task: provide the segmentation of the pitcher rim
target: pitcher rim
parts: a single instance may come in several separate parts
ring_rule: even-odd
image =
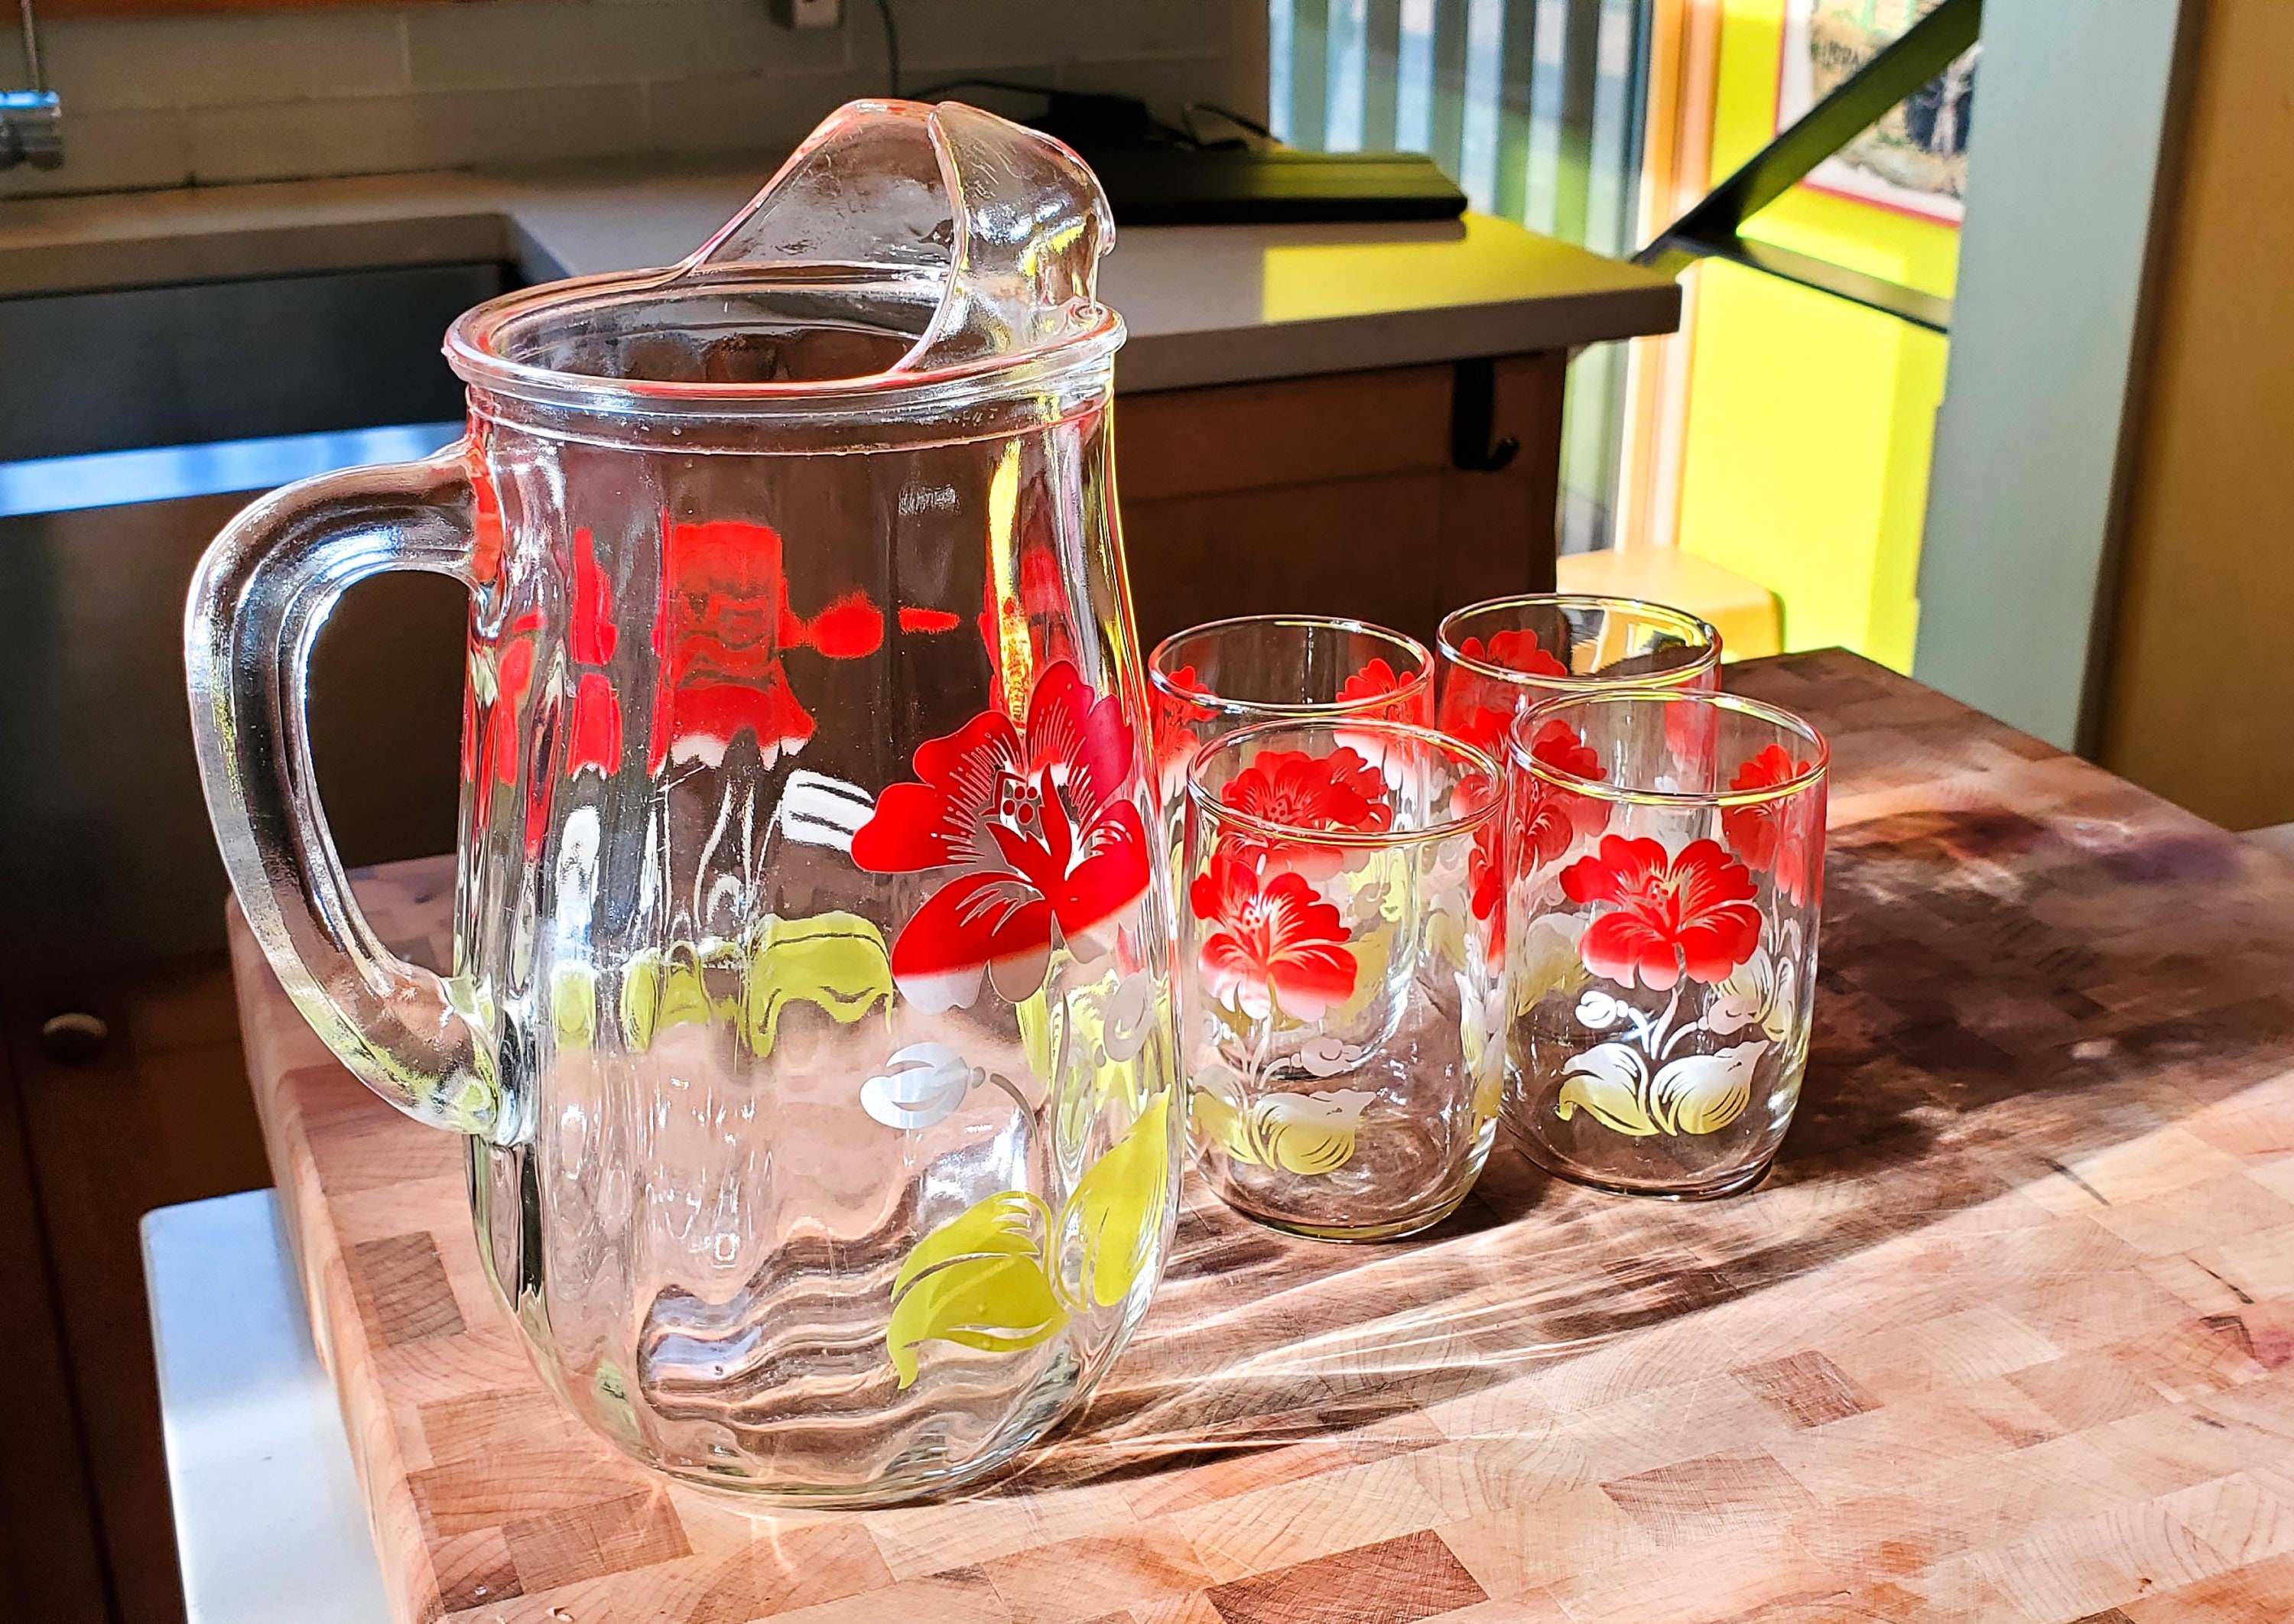
[[[568,371],[517,361],[501,353],[498,341],[513,321],[571,298],[598,293],[660,291],[671,297],[706,296],[712,285],[752,280],[737,275],[694,277],[691,264],[600,273],[547,282],[498,296],[463,313],[448,327],[443,347],[451,369],[466,386],[537,403],[591,411],[720,417],[729,415],[806,416],[809,409],[827,415],[895,403],[906,407],[960,405],[1016,387],[1035,387],[1109,362],[1127,337],[1123,318],[1103,302],[1076,300],[1067,307],[1080,329],[1047,344],[927,369],[893,368],[842,378],[728,383],[656,380]],[[897,280],[903,267],[855,264],[848,267],[807,266],[808,272],[824,274],[839,268]]]

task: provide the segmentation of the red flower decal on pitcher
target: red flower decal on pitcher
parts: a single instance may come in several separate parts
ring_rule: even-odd
[[[791,686],[783,662],[788,650],[808,647],[830,659],[858,659],[883,646],[883,615],[862,593],[846,593],[809,622],[790,607],[782,537],[769,525],[741,521],[677,522],[664,516],[661,600],[654,630],[660,670],[647,756],[649,774],[671,761],[697,761],[716,767],[740,733],[752,733],[766,765],[807,743],[817,725]]]
[[[1806,905],[1812,840],[1806,809],[1812,799],[1805,795],[1722,808],[1722,831],[1735,854],[1754,872],[1773,872],[1776,884],[1796,905]],[[1783,745],[1772,743],[1743,764],[1729,785],[1735,792],[1778,786],[1810,771],[1813,763],[1796,759]]]
[[[891,955],[892,975],[903,994],[928,1014],[973,1004],[984,973],[1003,997],[1020,1003],[1042,987],[1053,946],[1063,941],[1086,957],[1102,950],[1098,938],[1144,896],[1150,877],[1144,826],[1136,804],[1124,792],[1135,768],[1133,733],[1116,698],[1096,695],[1068,662],[1044,670],[1030,694],[1024,734],[1001,710],[984,711],[955,733],[920,744],[913,759],[918,781],[887,787],[851,844],[855,865],[875,873],[944,873],[948,878],[902,929]]]
[[[583,528],[574,532],[568,650],[575,673],[569,728],[567,769],[569,775],[586,767],[609,776],[618,769],[622,751],[623,731],[620,699],[606,670],[618,647],[618,627],[611,613],[611,584],[597,561],[592,533]]]
[[[1320,898],[1304,875],[1288,870],[1262,876],[1247,857],[1223,851],[1190,887],[1190,904],[1196,916],[1213,924],[1199,949],[1204,984],[1212,997],[1232,1004],[1255,1019],[1266,1019],[1274,1007],[1294,1019],[1311,1021],[1353,996],[1360,970],[1346,945],[1348,932],[1338,907]]]
[[[1557,787],[1532,772],[1517,775],[1513,813],[1515,849],[1524,873],[1558,860],[1577,840],[1605,830],[1611,816],[1608,803]],[[1530,748],[1531,758],[1556,770],[1581,779],[1597,781],[1606,776],[1600,758],[1567,723],[1553,718],[1538,728]]]
[[[1588,970],[1627,987],[1638,977],[1647,987],[1661,991],[1672,987],[1682,978],[1715,986],[1752,956],[1760,941],[1761,916],[1753,903],[1757,889],[1749,872],[1710,839],[1696,840],[1671,859],[1655,839],[1609,836],[1603,838],[1598,853],[1571,865],[1559,875],[1563,893],[1580,905],[1609,905],[1585,930],[1578,951]]]

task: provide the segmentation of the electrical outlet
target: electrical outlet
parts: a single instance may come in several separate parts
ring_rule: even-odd
[[[841,21],[842,0],[770,0],[769,11],[774,20],[783,27],[795,29],[835,28]]]

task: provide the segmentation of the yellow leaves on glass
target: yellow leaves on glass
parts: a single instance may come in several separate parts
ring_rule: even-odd
[[[1295,1174],[1309,1176],[1332,1173],[1352,1160],[1364,1110],[1376,1096],[1361,1090],[1335,1090],[1311,1094],[1275,1093],[1263,1095],[1245,1108],[1216,1086],[1206,1087],[1199,1082],[1190,1100],[1195,1124],[1235,1160],[1253,1165],[1273,1166]]]
[[[881,933],[872,922],[850,913],[831,911],[793,921],[769,916],[741,942],[672,943],[665,952],[649,951],[632,955],[624,970],[619,1007],[625,1040],[635,1051],[647,1049],[669,1027],[722,1023],[736,1028],[744,1043],[761,1058],[769,1054],[777,1042],[783,1013],[791,1001],[811,1004],[842,1025],[851,1025],[875,1009],[891,1010],[893,993],[889,958]]]
[[[1086,1169],[1058,1214],[1029,1190],[1008,1190],[988,1197],[924,1237],[905,1260],[893,1282],[893,1311],[885,1338],[888,1352],[903,1389],[918,1379],[918,1345],[935,1339],[997,1353],[1034,1347],[1061,1331],[1073,1317],[1124,1302],[1148,1270],[1162,1231],[1170,1194],[1168,1093],[1151,1101],[1122,1140]]]

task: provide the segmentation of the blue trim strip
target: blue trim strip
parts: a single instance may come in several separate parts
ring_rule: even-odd
[[[465,425],[457,421],[117,451],[0,463],[0,518],[237,492],[259,492],[303,478],[362,465],[410,460],[426,457],[460,436]]]

